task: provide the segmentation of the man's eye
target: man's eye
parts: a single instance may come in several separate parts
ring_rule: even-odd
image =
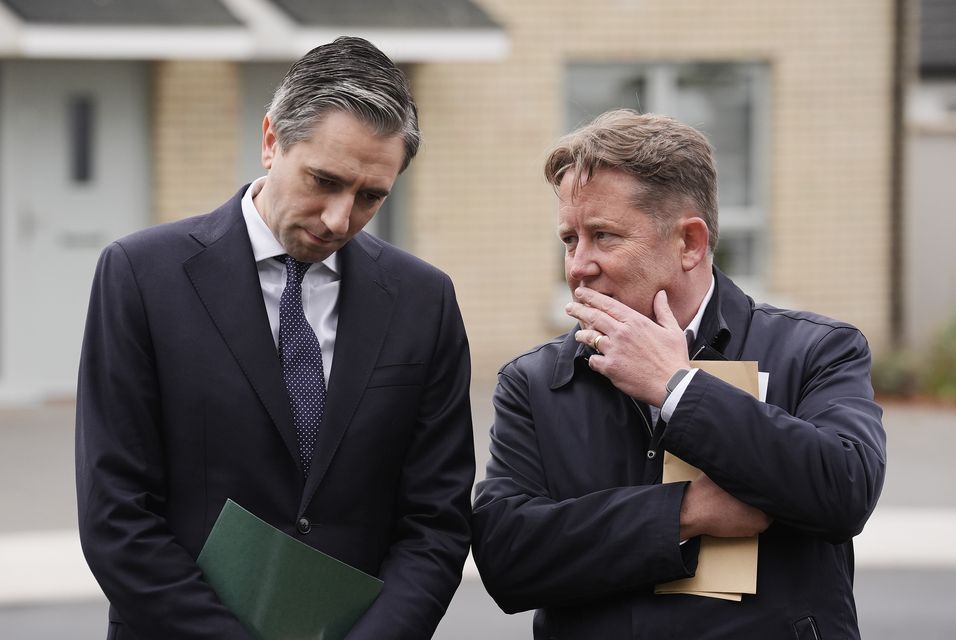
[[[594,236],[595,240],[602,240],[607,238],[611,236],[607,232],[599,231],[594,233]]]
[[[332,188],[337,184],[333,180],[326,178],[320,177],[316,177],[315,180],[317,185],[324,188]]]
[[[365,193],[364,197],[367,203],[374,204],[384,199],[384,196],[374,193]]]
[[[567,246],[571,246],[575,243],[576,239],[574,236],[562,236],[560,239],[562,243],[566,245]]]

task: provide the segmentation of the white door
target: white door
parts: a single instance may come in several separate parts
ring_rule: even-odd
[[[148,65],[139,62],[8,61],[0,63],[0,288],[0,401],[70,396],[74,392],[79,354],[92,274],[101,249],[111,241],[149,222],[149,123],[147,99]]]

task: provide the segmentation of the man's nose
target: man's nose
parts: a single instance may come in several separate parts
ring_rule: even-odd
[[[331,199],[327,203],[322,215],[322,222],[331,233],[341,236],[346,234],[349,228],[350,219],[354,202],[354,197],[349,194],[341,194],[336,197]]]
[[[594,277],[600,273],[600,267],[596,261],[592,251],[585,244],[579,244],[572,255],[567,257],[568,263],[568,274],[571,279],[576,281],[580,281],[590,277]]]

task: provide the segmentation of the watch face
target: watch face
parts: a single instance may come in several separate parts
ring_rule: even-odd
[[[673,392],[676,387],[680,382],[689,372],[689,370],[685,368],[681,368],[673,374],[666,384],[665,387],[666,391],[669,393]]]

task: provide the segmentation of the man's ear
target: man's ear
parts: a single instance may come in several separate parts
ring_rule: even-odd
[[[678,224],[678,230],[682,243],[681,257],[683,270],[688,271],[692,270],[705,260],[709,250],[709,230],[706,223],[701,217],[683,217]]]
[[[265,114],[262,124],[261,163],[265,169],[270,170],[275,157],[279,151],[277,137],[272,127],[269,115]]]

